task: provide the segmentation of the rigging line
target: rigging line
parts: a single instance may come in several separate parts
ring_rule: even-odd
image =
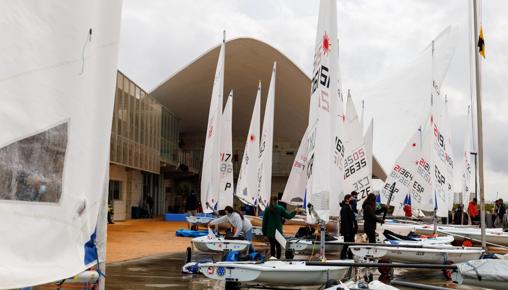
[[[88,44],[88,43],[92,41],[92,28],[89,28],[89,30],[85,41],[82,49],[82,53],[81,57],[82,65],[80,74],[81,76],[84,72],[85,64],[85,51]]]

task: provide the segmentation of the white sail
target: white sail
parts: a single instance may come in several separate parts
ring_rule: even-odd
[[[274,106],[276,74],[276,62],[274,62],[272,73],[265,109],[259,154],[258,177],[258,187],[257,187],[260,209],[263,210],[269,205],[271,193],[272,171],[273,138],[274,114]]]
[[[391,200],[390,205],[394,206],[394,210],[393,215],[398,216],[404,216],[404,201],[408,195],[411,199],[413,212],[417,209],[432,210],[434,208],[423,207],[422,205],[432,204],[432,200],[428,195],[432,190],[432,186],[430,172],[430,164],[427,157],[429,154],[428,146],[425,148],[424,133],[420,127],[419,129],[415,131],[399,156],[386,180],[385,184],[381,191],[381,201],[386,204],[391,194]],[[395,181],[395,186],[392,194],[391,191]]]
[[[259,83],[248,134],[241,165],[235,194],[244,204],[253,205],[257,205],[258,196],[257,189],[257,180],[259,149],[260,116],[261,83]]]
[[[464,149],[463,153],[464,161],[462,177],[462,183],[461,202],[464,209],[467,209],[468,203],[470,199],[471,191],[471,177],[472,171],[471,154],[471,133],[472,129],[469,122],[471,117],[469,110],[468,111],[466,122],[469,125],[466,125],[465,134]]]
[[[430,160],[431,166],[431,172],[433,189],[431,194],[434,198],[434,205],[436,208],[436,215],[439,217],[447,217],[451,197],[453,197],[453,189],[452,185],[453,171],[453,160],[451,154],[451,145],[449,133],[446,124],[447,119],[446,114],[446,108],[445,103],[435,86],[433,86],[432,95],[433,102],[432,107],[431,114],[428,120],[427,140],[431,142],[430,146],[431,156]]]
[[[360,121],[350,93],[349,92],[346,107],[345,145],[346,151],[344,162],[344,193],[349,194],[353,191],[359,192],[358,199],[360,202],[365,199],[370,191],[372,174],[370,170],[373,168],[368,164],[372,162],[372,158],[369,159]]]
[[[0,31],[5,38],[0,44],[0,181],[0,256],[2,260],[0,267],[0,289],[7,289],[27,287],[51,282],[74,276],[98,261],[85,253],[85,245],[97,229],[99,212],[103,205],[104,180],[109,167],[109,151],[115,90],[121,10],[121,1],[80,0],[76,1],[21,1],[0,1]]]
[[[336,178],[343,175],[344,148],[341,131],[343,124],[342,100],[339,89],[339,46],[337,38],[337,8],[335,0],[321,0],[320,5],[318,25],[314,55],[314,67],[312,75],[309,121],[309,137],[308,164],[307,168],[308,180],[306,188],[306,206],[311,202],[321,219],[328,221],[330,215],[339,216],[339,199],[342,194],[342,178]],[[312,217],[308,217],[312,222]]]
[[[227,206],[233,206],[233,194],[234,190],[233,183],[233,165],[232,158],[233,160],[232,143],[232,114],[233,92],[232,90],[229,95],[229,96],[221,118],[220,161],[220,185],[218,209],[223,209]]]
[[[373,153],[373,119],[371,119],[371,121],[364,136],[365,144],[365,149],[367,157],[368,162],[367,163],[368,168],[369,176],[372,177],[373,171],[373,164],[374,160]],[[370,187],[369,192],[373,191]]]
[[[201,201],[204,212],[209,213],[218,209],[219,189],[219,181],[220,149],[221,123],[223,100],[224,78],[225,44],[223,41],[220,50],[219,57],[216,69],[212,92],[208,120],[203,158],[203,162],[201,180]]]
[[[302,138],[289,175],[281,200],[286,203],[296,205],[300,205],[303,203],[305,196],[305,190],[307,182],[307,176],[306,172],[308,143],[308,128],[304,134]]]

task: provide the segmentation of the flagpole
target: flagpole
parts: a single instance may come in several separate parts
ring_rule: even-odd
[[[478,144],[477,148],[478,166],[479,183],[480,207],[481,229],[481,234],[482,248],[486,250],[485,219],[485,209],[484,186],[483,154],[483,143],[482,120],[482,113],[481,90],[481,71],[479,55],[479,50],[477,50],[474,55],[475,55],[475,63],[476,85],[476,98],[477,120],[477,142]],[[477,0],[473,0],[473,17],[475,41],[479,34],[478,24],[477,5]],[[476,42],[473,42],[472,46],[474,46],[476,50]]]

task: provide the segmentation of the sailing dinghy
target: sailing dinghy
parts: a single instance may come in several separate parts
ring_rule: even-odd
[[[434,264],[460,263],[480,258],[484,251],[483,249],[474,247],[454,247],[450,245],[441,244],[439,245],[433,244],[435,245],[427,245],[420,247],[396,246],[397,247],[389,246],[384,247],[380,246],[359,245],[349,246],[354,256],[362,259],[366,258],[387,259],[393,262],[411,263]]]
[[[468,239],[478,242],[481,241],[481,229],[476,227],[468,227],[464,226],[460,227],[444,226],[437,226],[436,230],[438,234],[450,235],[454,236],[456,240],[461,241]],[[508,232],[506,232],[500,228],[493,229],[486,229],[486,239],[487,243],[495,244],[504,246],[508,246]],[[416,233],[425,235],[430,234],[434,232],[434,225],[419,225],[415,227]]]
[[[253,282],[274,285],[321,285],[332,279],[338,280],[343,278],[348,271],[350,267],[336,266],[307,266],[305,261],[290,261],[270,260],[265,262],[225,262],[205,263],[199,264],[200,270],[206,277],[216,280],[225,281],[248,282]],[[352,263],[354,261],[348,260]]]
[[[251,242],[246,240],[240,240],[236,239],[232,240],[226,238],[222,236],[218,236],[213,233],[210,228],[208,235],[192,239],[191,243],[195,249],[204,252],[216,252],[233,251],[237,251],[242,252],[247,250],[251,244]]]

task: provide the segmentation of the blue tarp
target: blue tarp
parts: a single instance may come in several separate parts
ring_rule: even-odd
[[[208,230],[203,230],[199,231],[193,230],[180,229],[176,231],[176,236],[179,237],[199,237],[208,235]]]

